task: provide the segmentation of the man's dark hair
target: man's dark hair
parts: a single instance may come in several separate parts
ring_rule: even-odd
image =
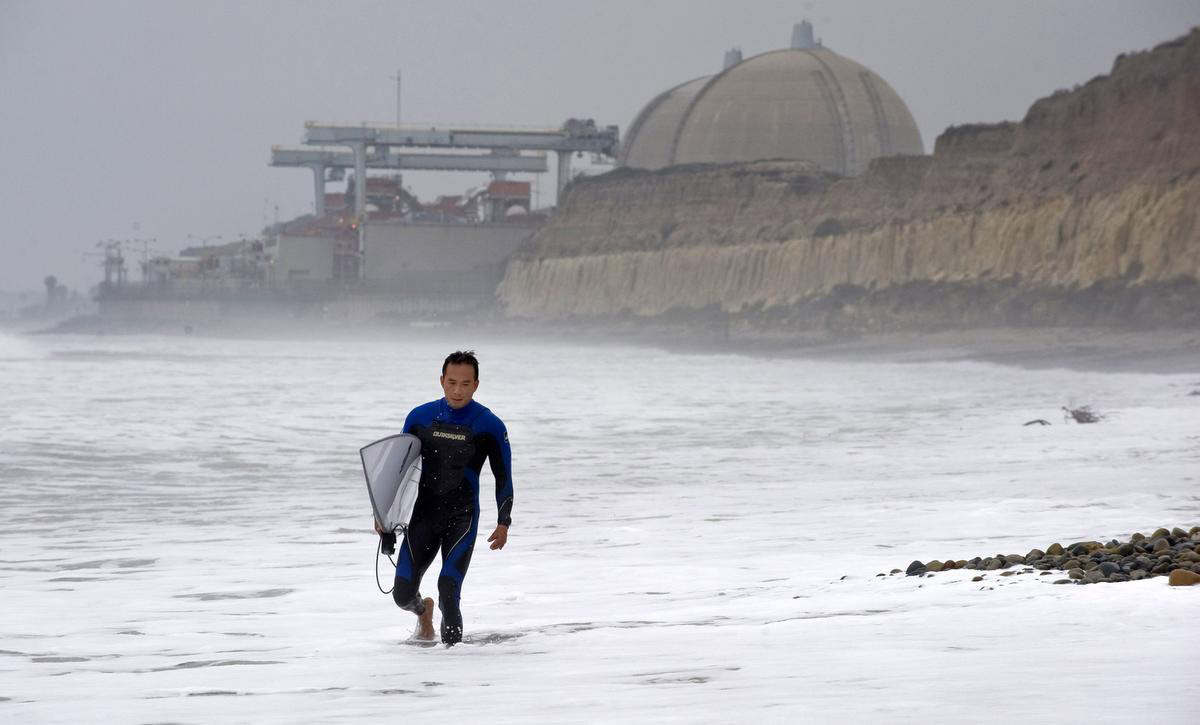
[[[444,376],[448,366],[452,364],[470,364],[474,370],[475,380],[479,380],[479,366],[478,361],[473,350],[456,351],[447,356],[443,363],[442,370],[442,375]]]

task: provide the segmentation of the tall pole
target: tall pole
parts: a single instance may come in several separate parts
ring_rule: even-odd
[[[325,201],[324,197],[325,187],[325,176],[326,168],[324,164],[317,164],[309,165],[313,173],[314,189],[314,216],[319,219],[324,217],[325,213]]]
[[[402,76],[401,69],[398,68],[395,76],[391,77],[396,81],[396,125],[400,127],[402,116],[401,112],[402,108],[401,102],[402,94]]]
[[[557,187],[556,200],[555,205],[559,205],[563,191],[570,179],[570,164],[572,152],[561,150],[556,151],[557,163]]]
[[[354,153],[355,165],[355,221],[357,228],[357,248],[359,264],[358,277],[364,279],[365,273],[366,246],[365,242],[366,214],[366,142],[359,141],[351,144]]]

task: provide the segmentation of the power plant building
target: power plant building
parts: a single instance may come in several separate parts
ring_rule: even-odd
[[[811,23],[795,25],[791,47],[742,60],[739,50],[726,54],[726,66],[720,74],[690,80],[657,96],[636,116],[625,137],[619,163],[633,168],[658,169],[677,164],[742,162],[772,159],[812,160],[824,170],[846,176],[860,175],[872,158],[901,154],[918,155],[925,152],[915,121],[903,100],[877,73],[814,42]]]

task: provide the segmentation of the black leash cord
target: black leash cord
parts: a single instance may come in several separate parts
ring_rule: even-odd
[[[382,538],[380,538],[379,543],[376,548],[375,567],[375,576],[377,587],[382,594],[391,594],[394,588],[394,587],[385,591],[383,589],[379,579],[378,568],[378,560],[382,551]],[[390,555],[386,555],[394,570],[396,566]]]

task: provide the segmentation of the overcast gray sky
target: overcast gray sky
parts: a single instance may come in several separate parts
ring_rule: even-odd
[[[628,0],[580,3],[525,0],[410,2],[367,0],[233,2],[0,0],[0,156],[8,166],[0,176],[0,290],[38,289],[48,273],[81,290],[99,281],[97,259],[84,257],[103,238],[153,237],[160,252],[176,252],[193,237],[256,235],[266,221],[311,211],[311,178],[308,171],[267,167],[271,144],[298,144],[305,119],[393,122],[395,115],[395,69],[403,68],[405,119],[415,121],[557,126],[572,115],[626,128],[643,103],[672,84],[719,70],[724,50],[738,45],[746,57],[788,45],[792,23],[809,17],[828,47],[875,70],[907,100],[929,149],[946,125],[1021,118],[1034,99],[1108,72],[1117,53],[1149,48],[1200,24],[1198,0],[973,2],[957,0],[831,2]],[[411,172],[405,182],[423,198],[460,191],[480,181],[476,176]],[[551,202],[552,176],[541,179],[543,201]]]

